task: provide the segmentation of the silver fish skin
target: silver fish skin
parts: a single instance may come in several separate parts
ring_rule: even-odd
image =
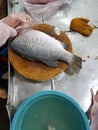
[[[93,104],[91,110],[91,122],[90,129],[93,130],[98,130],[98,90],[95,95],[93,93]]]
[[[69,65],[68,70],[69,68],[69,73],[73,74],[79,72],[79,71],[82,66],[82,59],[79,57],[75,55],[74,55],[66,50],[64,48],[59,40],[57,40],[53,37],[52,37],[45,33],[37,30],[29,30],[27,31],[25,30],[17,36],[11,43],[11,45],[12,49],[18,53],[20,55],[31,61],[36,61],[41,62],[49,66],[50,67],[57,67],[59,66],[59,62],[62,61],[68,64]]]

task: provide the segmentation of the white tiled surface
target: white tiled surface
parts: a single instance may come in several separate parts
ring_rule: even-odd
[[[60,74],[53,79],[52,79],[54,86],[53,84],[53,89],[57,91],[60,91],[67,94],[77,101],[83,109],[85,111],[87,110],[91,102],[91,99],[90,88],[93,88],[95,92],[98,88],[98,59],[95,58],[98,57],[98,30],[96,29],[95,29],[90,37],[85,37],[78,33],[73,32],[69,33],[67,33],[69,37],[71,40],[73,46],[73,50],[74,54],[78,55],[84,59],[82,60],[86,60],[83,62],[83,66],[79,74],[75,74],[74,76],[68,76],[67,74],[63,73]],[[67,12],[64,14],[60,13],[60,12],[55,15],[56,16],[50,17],[52,18],[44,21],[47,23],[49,23],[58,27],[58,29],[68,30],[69,28],[70,22],[72,18],[77,17],[85,17],[89,19],[91,24],[98,26],[98,13],[97,15],[98,9],[98,1],[96,0],[73,0],[72,4],[68,7]],[[47,90],[51,90],[51,80],[45,82],[39,83],[33,82],[26,79],[18,74],[14,70],[13,75],[12,73],[10,77],[9,90],[9,96],[8,103],[9,103],[16,108],[17,108],[20,103],[26,98],[30,95],[35,93],[39,91]],[[20,12],[20,8],[17,4],[12,8],[11,12]],[[16,2],[18,1],[12,1],[14,2],[12,3]]]

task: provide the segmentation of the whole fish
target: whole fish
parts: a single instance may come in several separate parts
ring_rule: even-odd
[[[69,65],[68,70],[68,72],[72,74],[79,71],[82,66],[82,59],[79,57],[75,55],[74,55],[66,50],[65,50],[63,45],[62,42],[61,42],[53,37],[52,37],[45,33],[37,30],[23,30],[23,32],[22,32],[12,41],[11,46],[13,49],[15,51],[20,55],[31,61],[36,61],[41,62],[50,67],[57,67],[59,66],[59,62],[62,61],[68,64]]]
[[[91,108],[91,126],[90,124],[91,130],[98,130],[98,90],[95,95],[93,93],[93,104]]]

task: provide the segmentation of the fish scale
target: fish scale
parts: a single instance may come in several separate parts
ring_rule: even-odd
[[[45,64],[46,65],[50,67],[58,67],[60,61],[67,63],[69,66],[69,71],[71,71],[73,73],[77,73],[77,70],[80,70],[82,62],[82,59],[79,57],[75,55],[74,55],[63,48],[65,47],[62,46],[62,42],[61,42],[53,37],[52,37],[45,33],[37,30],[23,30],[11,43],[11,45],[12,49],[20,55],[31,61],[38,61]]]

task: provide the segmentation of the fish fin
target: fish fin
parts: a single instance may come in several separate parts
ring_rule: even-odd
[[[52,59],[48,60],[45,60],[42,62],[50,67],[53,67],[54,68],[59,66],[59,61],[55,60],[50,60]]]
[[[65,50],[66,49],[68,48],[68,44],[64,42],[61,42],[61,44]]]

